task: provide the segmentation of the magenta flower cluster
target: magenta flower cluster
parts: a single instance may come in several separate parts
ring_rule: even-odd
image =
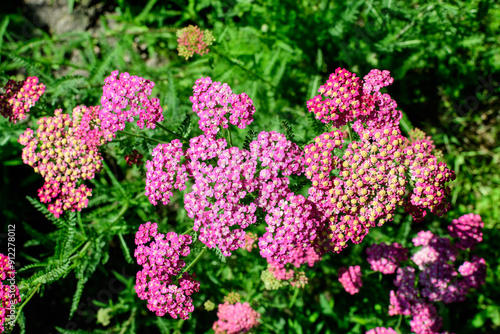
[[[475,214],[470,213],[462,216],[458,219],[454,219],[448,227],[449,232],[451,237],[460,239],[455,245],[455,246],[463,250],[472,248],[478,243],[482,241],[483,234],[482,229],[484,226],[480,216]]]
[[[126,122],[132,122],[136,116],[140,116],[136,123],[141,129],[145,126],[151,129],[155,129],[156,123],[164,120],[159,99],[155,98],[149,99],[148,97],[152,92],[155,83],[138,76],[131,76],[128,72],[121,73],[118,77],[119,71],[114,71],[105,80],[101,102],[102,107],[100,108],[99,117],[101,121],[101,128],[104,133],[105,138],[111,141],[115,136],[117,131],[124,130]]]
[[[16,317],[15,316],[15,304],[19,303],[21,300],[18,288],[16,285],[10,284],[3,284],[3,281],[13,279],[15,274],[13,264],[9,259],[9,257],[3,254],[0,254],[0,333],[4,332],[5,329],[4,324],[6,319],[13,320],[12,316]]]
[[[216,135],[221,128],[227,129],[229,127],[228,123],[233,124],[242,130],[253,121],[253,116],[255,109],[253,102],[245,93],[237,94],[233,94],[231,89],[226,83],[222,84],[219,82],[212,82],[210,77],[197,79],[193,91],[193,96],[189,97],[193,105],[192,110],[200,117],[199,124],[201,130],[207,135]],[[229,120],[226,116],[229,115]]]
[[[37,77],[29,77],[24,81],[19,81],[9,80],[5,86],[3,87],[4,93],[0,95],[0,114],[14,123],[18,121],[26,118],[26,114],[30,108],[34,106],[41,96],[45,91],[45,86],[39,82]]]
[[[360,265],[355,265],[357,266],[342,267],[338,269],[338,279],[347,293],[353,295],[359,292],[363,284],[362,281],[362,275]]]
[[[260,314],[251,307],[249,303],[240,303],[230,304],[228,301],[223,304],[219,304],[217,313],[218,319],[213,325],[213,329],[216,334],[237,334],[246,333],[259,325]]]
[[[413,332],[420,334],[437,333],[442,325],[442,320],[432,302],[440,301],[447,303],[464,301],[471,288],[476,288],[485,283],[487,266],[484,259],[475,256],[469,261],[464,261],[457,271],[453,263],[457,260],[462,238],[453,245],[448,238],[439,237],[429,231],[421,231],[413,240],[414,247],[422,247],[410,258],[419,270],[418,276],[415,268],[409,266],[398,268],[394,284],[398,289],[390,291],[390,300],[389,315],[403,315],[412,316],[410,323]],[[462,220],[472,219],[474,225],[479,225],[480,218],[470,214]],[[414,285],[418,277],[418,286]]]
[[[189,246],[192,242],[192,237],[188,235],[177,235],[174,231],[166,234],[158,233],[158,224],[149,222],[140,226],[136,234],[135,241],[137,247],[134,254],[138,264],[143,266],[142,270],[137,273],[135,289],[140,299],[147,300],[149,310],[160,316],[167,314],[174,318],[188,319],[188,314],[194,310],[191,295],[199,291],[200,283],[194,280],[195,276],[183,271],[185,263],[181,258],[189,255],[190,251]]]
[[[366,250],[367,256],[368,254],[367,260],[370,265],[372,270],[380,272],[384,274],[394,274],[399,265],[399,262],[407,261],[408,257],[408,250],[398,243],[393,243],[390,245],[383,243],[381,244],[373,244]]]

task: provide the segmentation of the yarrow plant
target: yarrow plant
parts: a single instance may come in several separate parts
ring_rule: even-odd
[[[183,57],[187,60],[195,54],[203,55],[209,52],[209,46],[212,45],[215,40],[210,30],[201,30],[198,26],[189,25],[189,26],[178,30],[176,34],[177,34],[178,50],[179,56]]]
[[[199,128],[204,134],[191,138],[187,144],[179,139],[158,145],[152,152],[152,160],[147,160],[146,194],[153,205],[169,203],[175,189],[186,191],[184,203],[188,216],[194,220],[193,230],[198,233],[198,240],[226,258],[241,247],[251,251],[251,240],[257,238],[260,255],[267,260],[269,267],[261,275],[267,289],[275,289],[289,284],[296,287],[304,287],[308,280],[303,271],[296,270],[306,262],[311,268],[327,252],[341,253],[349,241],[360,244],[371,228],[392,221],[397,207],[403,207],[414,214],[415,220],[422,219],[427,209],[439,215],[447,210],[448,181],[454,180],[454,173],[432,155],[432,143],[427,139],[411,141],[402,136],[398,125],[401,115],[391,97],[379,90],[393,82],[388,71],[373,70],[362,80],[344,69],[337,69],[326,84],[319,88],[320,95],[307,102],[309,110],[325,123],[330,122],[334,129],[318,136],[302,149],[281,133],[262,131],[242,149],[232,145],[231,125],[242,130],[252,123],[255,110],[253,102],[245,93],[235,94],[226,83],[214,82],[208,77],[198,79],[193,87],[192,110],[200,117]],[[378,246],[371,249],[371,260],[375,268],[385,273],[394,273],[398,261],[406,261],[406,251],[399,245]],[[356,266],[339,272],[342,281],[348,292],[356,293],[362,285],[360,267]],[[307,198],[291,190],[288,175],[309,179],[311,183]],[[247,227],[262,223],[266,224],[264,235],[247,234]]]
[[[45,91],[45,85],[39,82],[37,77],[29,77],[24,81],[19,81],[9,80],[5,86],[3,87],[4,93],[0,95],[0,114],[8,119],[13,123],[26,118],[26,114],[35,104],[43,94]]]

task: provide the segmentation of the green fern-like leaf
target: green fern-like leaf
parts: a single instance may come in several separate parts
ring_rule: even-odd
[[[292,142],[295,142],[295,137],[292,126],[289,121],[285,120],[283,121],[282,122],[282,126],[285,128],[286,134],[287,139]]]
[[[41,283],[42,284],[48,284],[52,282],[57,280],[63,276],[69,271],[70,261],[61,261],[56,265],[52,265],[44,270],[34,275],[25,281],[27,285],[33,285]]]
[[[78,280],[76,290],[73,296],[72,303],[70,310],[69,319],[71,319],[78,307],[83,291],[84,286],[87,280],[83,280]]]
[[[244,149],[249,151],[250,149],[249,144],[257,138],[257,134],[255,131],[251,130],[250,129],[244,141],[243,148]]]
[[[182,123],[178,128],[176,132],[176,133],[180,134],[183,138],[187,138],[191,130],[191,118],[189,114],[186,114],[184,119]]]
[[[128,263],[132,263],[134,262],[132,259],[130,252],[130,250],[124,239],[122,234],[120,233],[118,233],[118,235],[120,242],[121,247],[125,258]]]
[[[217,247],[215,247],[213,248],[215,253],[219,259],[222,263],[226,263],[226,257],[222,254],[221,250]]]

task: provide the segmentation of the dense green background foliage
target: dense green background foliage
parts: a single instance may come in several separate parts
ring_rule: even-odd
[[[485,258],[489,266],[487,284],[468,295],[466,302],[438,306],[446,330],[457,333],[492,333],[500,330],[500,280],[499,217],[500,189],[498,133],[500,98],[500,4],[495,0],[447,1],[286,0],[264,1],[174,1],[164,4],[160,1],[46,1],[47,5],[9,5],[0,9],[0,84],[34,75],[48,87],[29,120],[13,125],[0,118],[0,151],[2,232],[7,232],[7,224],[17,224],[17,279],[28,301],[14,331],[33,333],[136,333],[209,332],[217,314],[203,310],[203,303],[208,299],[220,304],[225,293],[237,291],[262,314],[261,333],[362,333],[376,326],[396,326],[400,318],[387,316],[391,277],[368,276],[360,293],[352,297],[342,290],[336,274],[338,267],[353,264],[368,268],[364,251],[371,242],[396,241],[406,244],[422,228],[444,235],[448,222],[470,211],[481,215],[485,224],[485,237],[474,253]],[[104,149],[106,169],[91,183],[93,193],[88,210],[54,219],[37,200],[36,191],[43,183],[42,178],[22,163],[18,136],[28,127],[35,127],[37,117],[51,115],[57,107],[69,112],[75,105],[99,105],[104,78],[115,69],[155,81],[154,93],[164,106],[164,126],[175,131],[190,114],[190,129],[197,134],[197,117],[192,113],[189,98],[195,80],[204,75],[229,84],[235,93],[245,92],[253,99],[257,112],[250,130],[292,133],[298,142],[308,141],[324,129],[307,111],[305,103],[337,67],[344,67],[362,77],[372,68],[388,69],[396,80],[388,90],[404,113],[403,132],[417,126],[432,135],[449,166],[458,174],[452,185],[452,209],[443,217],[428,216],[423,223],[411,223],[403,212],[389,225],[372,230],[362,245],[351,246],[339,255],[326,256],[315,268],[309,270],[310,283],[303,291],[287,287],[277,291],[265,291],[259,277],[267,263],[256,254],[240,250],[224,262],[213,252],[208,252],[195,268],[203,287],[194,297],[196,309],[188,322],[156,317],[135,294],[134,233],[142,222],[155,221],[162,231],[186,231],[192,223],[183,209],[183,194],[177,194],[169,206],[152,206],[144,195],[145,167],[128,167],[122,157],[136,148],[148,159],[155,143],[121,135]],[[216,40],[209,54],[186,60],[177,55],[175,31],[192,23],[213,32]],[[142,135],[167,141],[175,138],[160,129],[139,131]],[[247,129],[235,134],[235,146],[243,146]],[[409,328],[403,319],[400,330],[409,334]],[[129,124],[126,130],[134,132],[139,129]]]

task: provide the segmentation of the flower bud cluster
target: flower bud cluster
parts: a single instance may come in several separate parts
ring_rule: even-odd
[[[186,264],[180,257],[187,257],[190,252],[189,246],[192,242],[192,237],[188,235],[177,235],[174,231],[166,234],[158,233],[158,224],[149,222],[140,226],[135,239],[137,247],[134,254],[138,264],[143,266],[142,270],[137,273],[135,289],[140,299],[147,300],[149,310],[161,317],[167,313],[174,318],[188,319],[189,313],[194,310],[191,295],[199,291],[200,283],[194,280],[195,276],[182,271]],[[178,284],[175,284],[176,279]]]
[[[253,116],[255,109],[253,102],[245,93],[239,94],[233,94],[231,89],[226,83],[222,84],[219,82],[213,82],[210,77],[198,79],[193,87],[193,95],[189,99],[193,103],[192,110],[200,117],[199,124],[200,129],[207,135],[216,135],[219,131],[221,127],[225,129],[229,127],[229,123],[234,125],[241,129],[243,129],[253,121]],[[230,114],[229,119],[225,118],[228,113]]]
[[[19,81],[9,80],[5,86],[3,87],[4,93],[0,95],[0,114],[8,119],[15,124],[19,120],[25,119],[27,113],[31,107],[33,107],[40,97],[45,91],[45,86],[41,83],[39,83],[37,77],[29,77],[24,81]]]
[[[127,155],[126,154],[124,158],[128,166],[131,166],[135,164],[139,166],[143,164],[142,158],[143,160],[143,155],[139,153],[135,148],[130,154]]]
[[[354,122],[354,130],[360,134],[365,127],[368,129],[380,128],[382,126],[390,127],[399,131],[398,123],[402,116],[401,112],[396,109],[397,105],[388,94],[383,94],[379,92],[381,88],[392,84],[393,80],[388,71],[372,70],[361,80],[353,73],[341,68],[337,68],[335,72],[331,74],[327,82],[318,89],[319,94],[307,102],[308,110],[324,123],[331,123],[335,127],[342,127],[350,122]]]
[[[393,242],[390,246],[384,243],[378,244],[373,244],[366,250],[367,256],[368,254],[367,260],[370,265],[372,270],[380,272],[384,274],[393,274],[398,267],[399,263],[408,260],[408,250],[398,243]]]
[[[28,128],[19,138],[19,142],[24,146],[22,154],[23,162],[33,167],[36,173],[44,177],[45,183],[38,191],[40,200],[44,203],[49,203],[48,210],[58,217],[66,210],[78,211],[87,206],[88,198],[91,194],[91,189],[83,184],[78,185],[78,181],[94,179],[96,173],[100,171],[102,164],[102,158],[97,147],[102,143],[103,138],[102,133],[98,128],[98,122],[90,121],[96,117],[99,107],[76,107],[73,112],[73,121],[68,114],[63,114],[61,109],[56,110],[53,117],[44,117],[39,119],[36,137],[32,129]]]
[[[14,278],[15,272],[13,266],[10,261],[8,256],[0,253],[0,334],[5,330],[4,325],[6,318],[12,320],[10,317],[11,312],[10,309],[15,309],[15,304],[19,303],[21,300],[18,288],[16,285],[8,284],[4,285],[2,281]]]
[[[405,158],[404,165],[408,168],[412,183],[412,192],[410,196],[410,201],[405,203],[405,210],[412,215],[415,221],[421,221],[427,213],[426,209],[439,216],[449,210],[450,204],[447,199],[451,191],[447,183],[456,179],[456,177],[453,171],[448,168],[444,163],[438,161],[432,153],[435,147],[432,140],[426,136],[424,139],[417,139],[423,135],[419,134],[414,141],[407,141],[403,154]]]
[[[118,77],[119,71],[114,71],[106,78],[101,99],[102,108],[100,109],[99,118],[101,121],[101,128],[104,132],[106,139],[110,141],[115,137],[117,131],[125,130],[125,122],[130,122],[134,121],[134,117],[139,116],[137,124],[141,129],[145,126],[150,129],[154,129],[157,122],[161,122],[164,118],[162,112],[159,99],[156,98],[148,99],[154,86],[154,82],[137,76],[131,76],[128,72],[121,73]]]
[[[321,237],[318,241],[320,247],[326,251],[340,252],[346,247],[349,240],[355,243],[360,243],[371,227],[380,226],[393,218],[396,208],[404,203],[405,188],[407,184],[404,167],[401,163],[401,154],[403,147],[403,138],[396,130],[388,128],[370,130],[364,130],[360,140],[349,143],[341,158],[331,156],[330,152],[334,148],[342,148],[341,131],[336,131],[316,137],[313,144],[305,146],[306,177],[313,181],[312,186],[309,190],[309,198],[316,206],[327,226],[321,233]],[[331,173],[334,169],[338,170],[338,175]],[[322,162],[318,163],[319,157],[323,157]]]
[[[186,60],[194,55],[195,53],[201,55],[205,54],[209,52],[209,46],[212,45],[215,40],[210,30],[201,30],[198,26],[188,25],[190,26],[177,30],[176,36],[177,34],[178,50],[179,56],[184,57]]]
[[[213,329],[216,334],[236,334],[245,333],[258,326],[259,325],[260,313],[251,308],[250,303],[241,303],[231,304],[227,302],[223,304],[219,304],[217,313],[218,319],[213,325]]]
[[[338,277],[339,281],[342,285],[346,292],[350,293],[352,295],[358,293],[363,284],[361,279],[362,275],[360,266],[356,266],[342,267],[338,269]]]

